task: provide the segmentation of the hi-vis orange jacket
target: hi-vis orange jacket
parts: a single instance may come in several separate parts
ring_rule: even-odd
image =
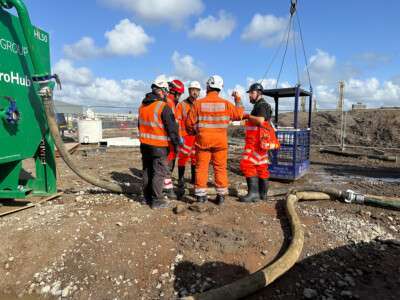
[[[139,138],[141,143],[157,147],[168,147],[170,139],[162,121],[161,115],[164,108],[167,104],[166,102],[159,100],[147,105],[141,105],[139,109]]]
[[[190,111],[186,123],[186,128],[189,134],[196,135],[196,146],[201,149],[209,149],[213,148],[226,149],[228,140],[227,135],[227,129],[231,120],[232,121],[241,120],[244,112],[244,107],[237,107],[227,100],[219,97],[218,92],[213,91],[208,93],[205,98],[197,100]]]
[[[189,135],[186,130],[186,119],[188,118],[189,112],[194,103],[189,100],[189,98],[180,102],[176,107],[176,118],[179,124],[179,132],[181,137],[185,137],[185,136]]]

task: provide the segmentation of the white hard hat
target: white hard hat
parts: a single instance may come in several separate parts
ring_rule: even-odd
[[[218,75],[213,75],[208,79],[207,84],[208,87],[217,89],[222,90],[224,85],[223,78]]]
[[[154,80],[151,87],[154,88],[158,88],[163,89],[167,91],[169,90],[169,85],[167,81],[166,80],[157,78],[158,79]]]
[[[197,81],[191,81],[189,84],[188,89],[194,88],[197,89],[201,90],[201,86],[199,82]]]

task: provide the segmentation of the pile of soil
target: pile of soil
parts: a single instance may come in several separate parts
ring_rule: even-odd
[[[400,110],[363,110],[361,111],[350,111],[346,113],[346,131],[345,144],[350,145],[357,145],[373,147],[391,147],[396,148],[400,147]],[[312,130],[311,134],[312,140],[312,144],[317,145],[329,145],[340,144],[341,113],[333,111],[331,112],[317,112],[312,114]],[[293,126],[293,113],[284,113],[279,115],[279,126]],[[231,127],[229,136],[237,138],[244,137],[244,128],[242,127]],[[300,127],[307,127],[308,113],[299,113],[299,119]]]

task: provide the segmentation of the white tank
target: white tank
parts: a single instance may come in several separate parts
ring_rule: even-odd
[[[79,143],[84,144],[99,143],[102,138],[102,124],[101,120],[79,120],[78,123],[78,129]]]

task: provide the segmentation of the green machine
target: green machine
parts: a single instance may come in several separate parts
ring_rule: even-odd
[[[9,198],[21,199],[30,196],[44,196],[53,194],[57,191],[56,180],[55,148],[53,139],[51,135],[40,94],[44,87],[52,90],[54,86],[54,76],[50,76],[50,65],[49,34],[31,25],[28,13],[22,1],[18,0],[0,0],[0,199]],[[26,178],[21,177],[23,162],[27,159],[33,159],[36,170],[34,176]],[[19,17],[14,16],[5,10],[15,8]]]

